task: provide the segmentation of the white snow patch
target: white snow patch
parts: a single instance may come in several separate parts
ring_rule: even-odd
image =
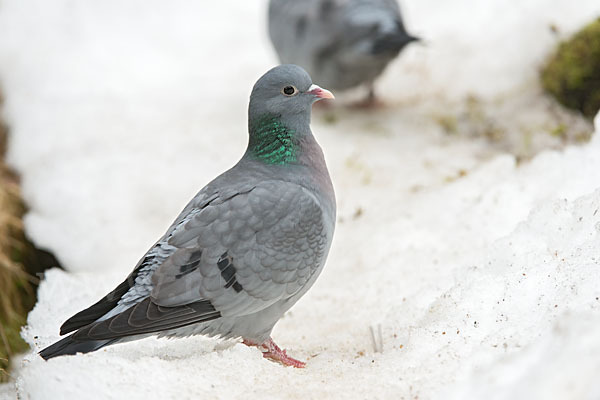
[[[263,360],[257,351],[238,344],[199,337],[178,340],[150,339],[105,348],[95,353],[42,361],[34,352],[26,356],[18,375],[17,392],[23,398],[331,398],[597,398],[599,365],[600,210],[600,134],[584,146],[545,152],[518,167],[514,156],[490,151],[488,142],[445,134],[419,99],[443,109],[445,102],[469,94],[492,99],[501,97],[518,104],[522,88],[533,86],[538,65],[556,40],[547,28],[554,22],[565,35],[600,14],[598,1],[532,0],[510,5],[503,1],[403,1],[408,26],[427,40],[427,46],[409,48],[377,85],[392,106],[375,112],[335,110],[337,122],[327,122],[326,112],[316,111],[312,127],[326,154],[338,196],[339,222],[328,264],[317,284],[276,326],[273,337],[295,357],[309,360],[306,370],[289,369]],[[25,197],[31,208],[26,221],[27,231],[38,244],[52,249],[69,272],[51,270],[40,288],[38,305],[31,313],[23,335],[36,351],[58,339],[58,326],[71,315],[94,302],[121,281],[194,193],[214,176],[237,161],[246,143],[246,107],[252,83],[276,61],[266,37],[265,1],[230,3],[131,1],[6,0],[0,4],[0,75],[6,99],[4,115],[11,128],[10,160],[22,174]],[[375,353],[369,329],[382,330],[383,352]],[[538,138],[547,134],[541,127],[533,125]],[[535,102],[545,101],[533,89]]]
[[[0,399],[5,400],[13,400],[16,396],[16,389],[14,383],[11,382],[7,383],[0,384]]]

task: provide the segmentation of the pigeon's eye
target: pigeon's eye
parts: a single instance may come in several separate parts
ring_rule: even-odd
[[[297,93],[297,89],[293,86],[287,86],[282,89],[282,93],[287,96],[292,96],[296,94]]]

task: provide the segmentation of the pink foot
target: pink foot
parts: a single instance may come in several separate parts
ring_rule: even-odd
[[[304,368],[306,364],[287,355],[286,351],[279,348],[270,337],[268,340],[261,344],[257,344],[249,340],[243,339],[243,343],[249,346],[254,346],[258,348],[263,353],[263,357],[280,363],[286,366],[292,366],[296,368]]]

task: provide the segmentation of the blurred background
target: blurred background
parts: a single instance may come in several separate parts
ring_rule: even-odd
[[[275,390],[273,397],[318,396],[439,398],[542,396],[546,398],[597,398],[600,394],[595,378],[600,371],[598,296],[598,263],[600,147],[592,121],[600,105],[600,5],[597,0],[528,0],[512,4],[497,0],[402,0],[400,8],[406,30],[422,40],[408,44],[374,82],[378,103],[364,106],[368,84],[334,92],[337,101],[314,110],[312,129],[325,154],[338,197],[338,226],[327,268],[314,288],[275,329],[284,344],[314,357],[301,375],[259,362],[234,346],[227,356],[186,358],[186,344],[144,342],[124,355],[111,349],[99,359],[70,357],[44,364],[34,353],[57,338],[59,323],[112,288],[165,229],[190,198],[212,178],[238,161],[247,143],[246,112],[252,84],[279,60],[269,37],[268,1],[238,2],[147,1],[0,0],[0,92],[3,99],[0,150],[4,156],[0,184],[0,355],[1,397],[66,398],[83,393],[106,397],[111,384],[134,398],[185,395],[219,397],[258,395]],[[43,270],[58,265],[47,273],[21,341],[18,333],[35,301],[35,291]],[[216,342],[201,338],[192,343],[200,349],[213,349]],[[8,358],[31,347],[33,351],[15,361],[10,372]],[[126,380],[140,381],[145,388],[130,394]],[[180,371],[199,369],[208,383]],[[91,391],[62,377],[93,383]],[[150,379],[158,368],[166,378],[158,383]],[[368,14],[369,4],[354,15],[359,20]],[[237,376],[244,377],[234,389],[227,384]],[[382,338],[376,339],[369,327],[382,329]],[[276,382],[261,380],[263,374],[281,378]],[[326,375],[329,387],[315,383]]]

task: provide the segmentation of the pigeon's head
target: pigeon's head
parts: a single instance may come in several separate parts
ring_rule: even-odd
[[[329,91],[313,84],[309,74],[299,66],[291,64],[284,64],[273,68],[264,74],[255,84],[250,99],[250,118],[266,115],[277,115],[287,119],[286,117],[301,116],[306,115],[309,119],[312,103],[322,99],[334,99],[333,94]]]

